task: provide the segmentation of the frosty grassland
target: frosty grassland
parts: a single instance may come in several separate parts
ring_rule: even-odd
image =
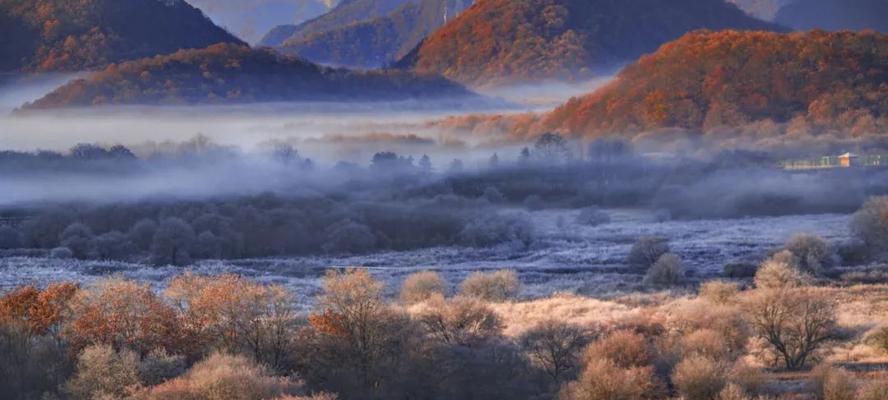
[[[43,258],[13,257],[0,259],[0,287],[10,287],[29,283],[42,284],[50,281],[69,280],[87,283],[105,276],[117,275],[149,283],[160,290],[170,278],[185,271],[201,274],[235,273],[265,282],[282,284],[292,289],[302,307],[308,306],[311,298],[320,293],[320,278],[326,269],[332,267],[360,266],[369,268],[374,275],[386,282],[392,295],[407,274],[426,269],[439,271],[454,288],[470,271],[505,268],[516,268],[524,285],[523,296],[530,298],[543,297],[560,291],[600,296],[636,289],[641,285],[641,276],[627,270],[625,259],[631,245],[641,235],[656,235],[668,238],[673,251],[680,255],[691,274],[700,277],[718,276],[726,263],[739,261],[758,262],[767,252],[780,246],[791,236],[798,233],[814,233],[836,244],[849,239],[848,216],[835,214],[658,222],[654,213],[640,210],[608,209],[612,222],[594,227],[575,224],[577,210],[511,211],[528,213],[536,229],[537,239],[527,248],[505,245],[489,248],[442,247],[412,251],[384,252],[358,256],[277,258],[218,261],[202,261],[186,268],[168,266],[160,267],[114,262],[59,260]]]

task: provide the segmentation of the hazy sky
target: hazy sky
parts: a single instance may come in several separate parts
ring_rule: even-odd
[[[191,4],[199,8],[217,23],[250,43],[255,43],[274,26],[285,24],[297,23],[323,13],[330,6],[334,5],[339,0],[186,0]]]

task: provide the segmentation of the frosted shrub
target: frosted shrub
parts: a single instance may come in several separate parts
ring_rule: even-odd
[[[795,258],[797,268],[804,272],[814,274],[820,274],[832,267],[834,252],[828,242],[817,236],[805,234],[801,234],[793,237],[786,243],[785,249],[793,254]]]
[[[702,284],[699,291],[699,296],[714,304],[729,304],[739,292],[739,285],[735,283],[719,280],[713,280]]]
[[[858,394],[858,400],[881,400],[888,399],[888,380],[883,379],[881,380],[873,381],[868,383],[861,388]]]
[[[517,273],[513,270],[505,269],[487,273],[481,272],[472,272],[460,285],[460,294],[470,297],[474,297],[485,300],[495,302],[502,302],[516,298],[520,292],[521,286]]]
[[[769,289],[790,288],[804,286],[810,281],[810,277],[801,272],[790,264],[781,259],[781,253],[778,253],[775,257],[764,262],[757,271],[754,279],[756,287],[760,289]]]
[[[94,345],[85,348],[78,357],[75,375],[65,384],[65,390],[72,398],[80,399],[126,398],[141,387],[138,371],[139,363],[138,355],[130,351],[116,352],[110,345]]]
[[[753,398],[746,393],[741,387],[735,384],[729,384],[723,388],[717,397],[717,400],[753,400]]]
[[[643,367],[621,368],[609,360],[599,359],[590,361],[584,368],[578,379],[565,385],[559,394],[559,400],[634,400],[650,398],[654,398],[659,391],[659,387],[654,379],[651,367]]]
[[[670,249],[666,239],[658,237],[646,236],[638,239],[633,245],[630,250],[627,260],[630,267],[640,270],[646,270],[652,266],[663,255],[669,252]]]
[[[857,392],[855,380],[850,374],[842,369],[827,365],[821,365],[814,369],[811,374],[811,385],[814,392],[820,400],[853,400],[857,398],[856,393]]]
[[[438,272],[428,271],[423,271],[409,275],[404,281],[401,287],[400,294],[401,301],[406,304],[411,304],[421,302],[427,300],[436,295],[444,296],[446,289],[445,283]]]
[[[645,276],[644,281],[645,285],[658,286],[670,286],[679,284],[683,280],[684,274],[684,269],[681,260],[677,255],[670,253],[665,253],[650,267]]]
[[[622,368],[641,367],[650,365],[653,360],[653,353],[645,337],[640,334],[624,330],[622,331],[617,331],[593,343],[587,347],[584,357],[587,362],[600,359],[604,360],[608,360],[618,367]]]
[[[709,357],[718,360],[724,359],[729,357],[732,351],[725,338],[721,333],[710,329],[702,329],[684,335],[680,338],[682,351],[685,356],[692,355],[697,355]]]
[[[141,381],[145,384],[151,386],[159,384],[168,380],[179,376],[185,371],[186,361],[184,357],[180,355],[170,355],[164,350],[160,349],[156,349],[143,358],[139,366],[139,376]]]
[[[68,259],[73,258],[73,252],[69,248],[65,247],[55,247],[50,252],[50,257],[56,259]]]
[[[761,391],[770,378],[767,372],[760,368],[749,364],[744,361],[738,361],[730,370],[728,378],[732,384],[742,389],[747,393],[756,393]]]
[[[468,222],[458,235],[459,242],[464,245],[477,247],[492,246],[506,243],[521,247],[525,246],[533,241],[533,232],[532,227],[526,219],[512,216],[505,216],[489,215],[474,219]]]
[[[726,385],[723,366],[710,358],[704,356],[696,355],[684,359],[676,366],[672,376],[672,381],[675,385],[679,394],[688,399],[702,400],[715,399]]]
[[[577,217],[576,222],[581,225],[593,226],[597,226],[603,224],[609,223],[611,220],[610,216],[606,213],[600,210],[596,207],[589,207],[582,210]]]
[[[289,378],[273,376],[270,371],[244,357],[221,354],[216,353],[196,364],[183,376],[166,382],[151,389],[143,398],[148,399],[189,399],[212,400],[251,399],[271,399],[286,395],[300,395],[301,385]]]

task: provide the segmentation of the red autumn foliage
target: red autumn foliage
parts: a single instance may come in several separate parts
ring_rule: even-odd
[[[555,78],[588,78],[599,69],[612,67],[622,62],[632,60],[664,43],[694,29],[756,29],[781,30],[777,26],[749,17],[735,7],[720,0],[679,0],[666,2],[646,0],[600,1],[578,0],[480,0],[454,20],[430,36],[400,63],[422,72],[438,73],[463,83],[485,85]]]
[[[728,31],[718,32],[698,31],[667,44],[623,70],[614,82],[588,95],[573,99],[544,117],[542,123],[533,128],[542,132],[555,131],[584,136],[597,136],[615,133],[633,133],[667,127],[674,127],[704,131],[722,126],[739,126],[753,121],[768,120],[785,123],[799,116],[810,123],[847,128],[853,134],[877,133],[880,129],[861,125],[887,126],[888,88],[888,35],[870,31],[829,33],[821,31],[787,34]]]
[[[6,323],[19,324],[27,328],[32,335],[44,335],[50,333],[57,333],[57,329],[63,318],[69,303],[79,289],[75,283],[62,282],[49,285],[46,289],[41,290],[33,286],[26,286],[18,288],[0,297],[0,323]]]

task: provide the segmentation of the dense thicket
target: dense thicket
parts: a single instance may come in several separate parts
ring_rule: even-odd
[[[575,135],[588,136],[635,133],[669,127],[706,131],[726,126],[735,127],[758,121],[791,124],[785,129],[788,135],[797,137],[821,131],[836,131],[840,136],[853,137],[884,134],[888,128],[888,91],[885,83],[888,79],[888,35],[876,33],[828,33],[821,31],[786,34],[730,31],[718,32],[701,31],[689,34],[660,48],[656,53],[644,57],[621,72],[613,83],[586,96],[573,99],[544,117],[540,131],[558,130]]]
[[[285,41],[276,49],[287,54],[294,54],[318,63],[338,65],[349,67],[376,68],[387,65],[403,57],[428,35],[456,16],[472,3],[468,0],[413,0],[406,3],[385,16],[362,21],[336,28],[305,35],[298,35]]]
[[[254,49],[234,44],[217,44],[201,50],[183,50],[172,54],[112,65],[86,78],[73,81],[29,105],[25,108],[45,108],[110,104],[234,103],[309,100],[321,101],[330,100],[395,99],[465,96],[472,95],[460,86],[440,77],[418,75],[397,71],[356,72],[325,68],[303,60],[279,55],[268,49]]]
[[[568,0],[482,0],[429,37],[415,50],[398,64],[418,71],[438,73],[463,83],[478,85],[513,83],[528,80],[589,77],[603,69],[612,68],[653,50],[662,44],[697,28],[779,30],[777,26],[755,19],[721,0],[686,0],[666,2],[651,0],[607,1]]]
[[[0,45],[0,70],[59,71],[76,71],[101,68],[110,63],[175,52],[180,49],[201,48],[220,42],[241,44],[240,40],[214,24],[200,11],[182,0],[83,0],[75,2],[63,0],[1,0],[0,5]]]

